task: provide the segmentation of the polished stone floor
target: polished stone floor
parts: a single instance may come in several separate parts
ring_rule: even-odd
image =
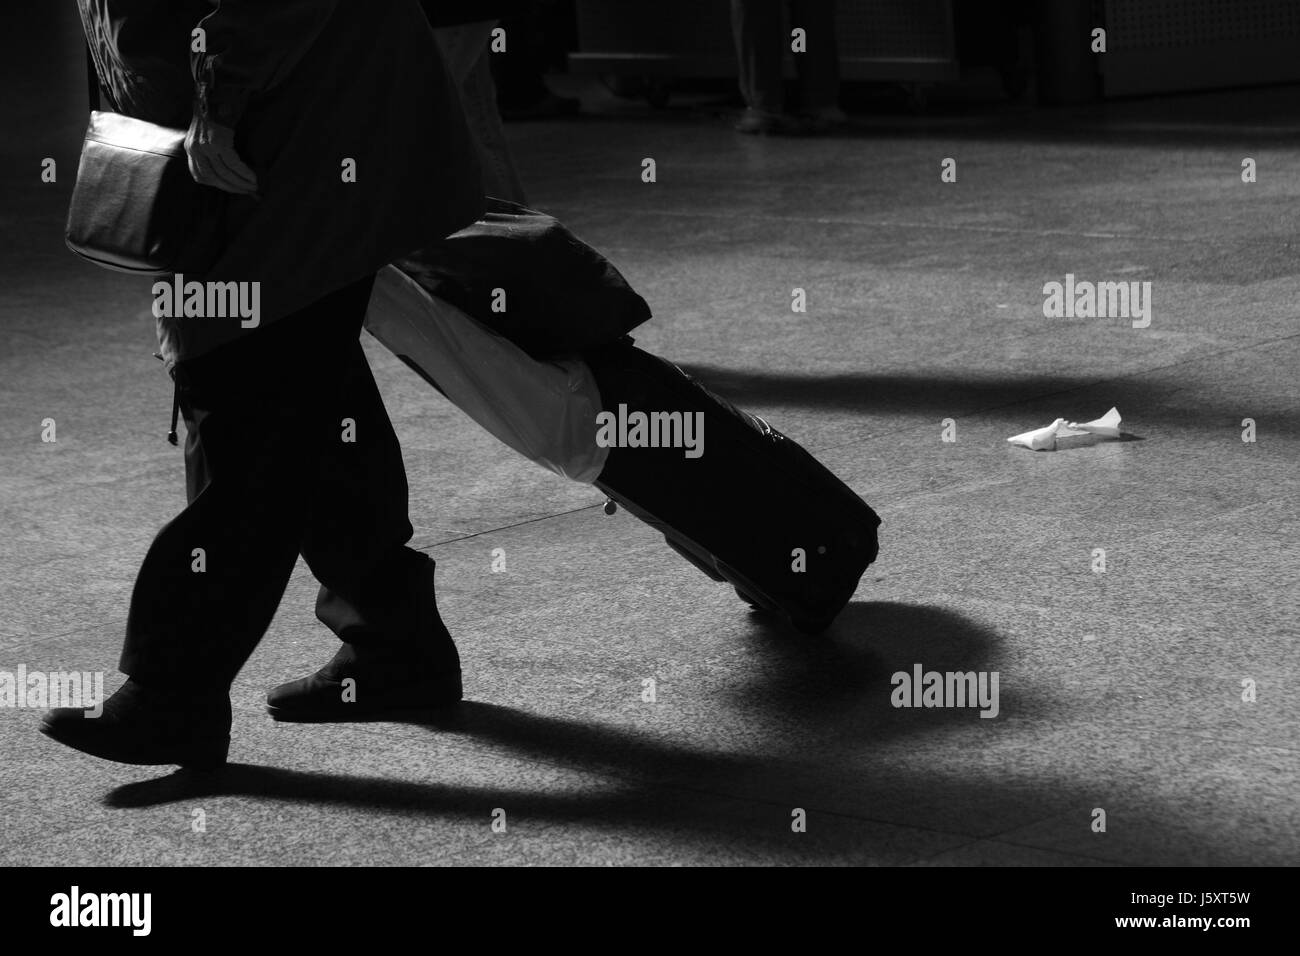
[[[108,764],[62,749],[36,732],[39,710],[0,709],[0,862],[114,864],[1300,864],[1300,667],[1297,663],[1300,302],[1300,96],[1295,89],[1241,91],[1064,110],[940,101],[924,116],[888,110],[861,115],[844,135],[816,140],[742,138],[708,109],[685,102],[657,112],[585,87],[587,116],[509,128],[531,199],[609,255],[655,309],[638,343],[681,363],[734,402],[764,415],[828,464],[883,515],[882,551],[845,613],[822,638],[777,629],[684,562],[631,516],[604,516],[598,492],[554,477],[489,438],[372,341],[366,345],[407,456],[417,546],[438,560],[440,607],[465,657],[467,702],[441,724],[276,725],[261,709],[266,688],[324,662],[335,640],[312,616],[313,580],[300,564],[272,629],[235,685],[233,766],[210,778]],[[26,136],[0,138],[0,409],[0,670],[105,670],[112,690],[130,583],[153,533],[183,505],[182,457],[163,440],[170,403],[139,281],[82,265],[63,249],[60,230],[83,124],[75,25],[65,16],[4,103]],[[1000,713],[892,707],[892,673],[925,670],[998,672]],[[1043,285],[1066,278],[1152,283],[1149,327],[1121,318],[1044,318]],[[1034,453],[1004,439],[1059,418],[1088,421],[1117,406],[1125,438]],[[42,157],[58,159],[58,183],[40,183]],[[942,159],[956,159],[957,182],[940,182]],[[1241,182],[1242,158],[1256,160],[1257,182]],[[40,441],[44,418],[57,420],[57,442]],[[807,312],[791,312],[792,289],[806,290]],[[640,179],[645,157],[656,160],[657,182]],[[641,699],[644,679],[656,679],[656,702]]]

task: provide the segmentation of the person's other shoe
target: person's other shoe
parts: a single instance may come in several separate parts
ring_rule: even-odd
[[[317,604],[317,616],[332,627],[344,642],[332,660],[316,673],[275,687],[267,696],[268,711],[275,719],[293,721],[343,721],[374,718],[386,714],[411,717],[411,712],[439,710],[463,699],[459,653],[437,609],[435,590],[436,563],[426,555],[404,548],[374,572],[370,586],[350,598],[323,589]]]
[[[136,765],[175,765],[196,769],[215,769],[225,764],[228,754],[232,719],[229,695],[224,691],[188,692],[169,687],[163,692],[130,679],[106,701],[98,718],[82,708],[58,708],[45,713],[40,729],[45,735],[73,749],[107,760]]]
[[[277,686],[267,696],[268,711],[276,720],[304,722],[346,721],[437,710],[457,704],[463,697],[461,672],[458,662],[435,663],[408,648],[362,650],[346,642],[330,662],[314,674]]]

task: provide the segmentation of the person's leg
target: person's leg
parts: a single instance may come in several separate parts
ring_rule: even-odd
[[[243,340],[177,365],[176,375],[187,426],[186,463],[188,506],[158,534],[145,557],[132,595],[120,668],[131,678],[107,703],[102,718],[86,721],[81,711],[55,711],[47,716],[43,730],[63,743],[107,758],[138,763],[220,763],[230,724],[228,687],[269,626],[295,562],[308,517],[307,490],[317,481],[323,452],[336,434],[330,406],[321,399],[332,393],[356,338],[374,277],[343,288]]]
[[[570,115],[580,111],[581,105],[577,99],[555,95],[544,78],[548,67],[546,26],[565,13],[549,4],[533,2],[503,18],[498,25],[505,31],[506,52],[490,54],[489,64],[497,95],[498,108],[502,117],[509,120],[539,119]]]
[[[843,118],[839,106],[839,65],[835,23],[835,0],[791,0],[791,26],[805,29],[807,47],[806,52],[794,55],[799,77],[800,101],[800,112],[818,118]]]
[[[269,626],[296,561],[308,516],[310,491],[324,476],[325,457],[339,437],[331,403],[355,342],[373,281],[372,277],[336,291],[249,338],[176,366],[187,427],[186,459],[188,507],[159,533],[145,559],[132,598],[121,670],[143,683],[158,683],[184,674],[186,681],[228,687]]]
[[[186,459],[190,504],[157,534],[139,571],[131,599],[120,669],[137,681],[148,684],[184,683],[226,689],[269,625],[295,563],[303,515],[295,496],[295,467],[308,474],[312,470],[298,402],[267,400],[253,404],[199,391],[200,373],[177,367],[183,380],[181,404],[187,426]],[[209,367],[214,376],[237,365],[214,361]]]
[[[332,432],[321,451],[317,477],[310,487],[300,488],[305,508],[304,520],[296,545],[324,590],[333,588],[344,594],[356,594],[373,571],[410,540],[413,530],[408,517],[408,484],[401,449],[359,341],[353,340],[329,395],[322,396],[324,416],[331,422]]]
[[[277,687],[267,696],[272,714],[280,718],[343,719],[387,709],[432,708],[454,703],[462,698],[458,652],[438,613],[434,585],[434,563],[427,555],[404,546],[413,533],[407,515],[408,489],[400,447],[359,342],[355,343],[334,393],[332,416],[341,432],[324,450],[318,479],[311,490],[309,511],[300,546],[302,554],[321,585],[316,605],[317,617],[344,642],[332,660],[315,674]],[[354,682],[346,695],[342,682],[350,677]]]
[[[785,108],[783,68],[784,35],[782,25],[782,5],[780,0],[732,0],[731,7],[733,33],[736,49],[740,90],[749,109],[766,114],[782,114]]]

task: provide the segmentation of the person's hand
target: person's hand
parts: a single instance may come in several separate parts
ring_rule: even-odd
[[[234,130],[205,118],[196,112],[186,136],[185,143],[190,174],[196,182],[236,194],[255,195],[257,188],[256,174],[241,159],[234,146]]]

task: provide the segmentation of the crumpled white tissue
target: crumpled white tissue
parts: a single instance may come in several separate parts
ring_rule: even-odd
[[[1089,434],[1107,438],[1120,438],[1119,426],[1122,420],[1117,408],[1112,407],[1105,415],[1092,421],[1083,423],[1069,422],[1062,418],[1058,418],[1050,425],[1013,436],[1007,439],[1008,442],[1035,450],[1056,450],[1058,438],[1085,435]]]

